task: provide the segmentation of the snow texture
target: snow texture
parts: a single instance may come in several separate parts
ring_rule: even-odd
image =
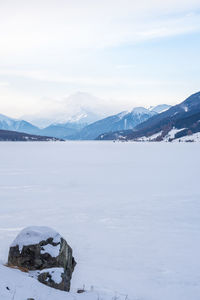
[[[157,138],[162,135],[162,131],[159,132],[147,137],[145,136],[138,138],[137,141],[155,141],[156,139]]]
[[[0,266],[0,300],[25,300],[32,297],[36,300],[92,299],[97,300],[125,299],[127,293],[129,300],[199,300],[200,290],[200,241],[199,237],[200,225],[200,191],[199,187],[200,143],[118,143],[100,142],[30,143],[1,143],[0,152],[0,197],[1,201],[0,220],[0,258],[3,264],[7,261],[8,248],[21,229],[30,225],[43,225],[52,227],[64,237],[73,249],[77,265],[73,274],[71,293],[58,291],[41,284],[26,273]],[[78,295],[72,293],[78,288],[82,288],[84,284],[88,290],[94,285],[94,291]]]
[[[59,243],[61,238],[60,234],[54,230],[48,227],[42,226],[44,227],[38,226],[31,226],[33,227],[28,227],[22,230],[18,235],[11,245],[13,247],[17,245],[19,246],[19,251],[21,252],[24,246],[37,244],[42,241],[46,241],[49,238],[53,238],[53,242],[55,243]],[[59,245],[54,247],[55,246],[50,247],[50,245],[46,245],[48,246],[43,246],[44,250],[43,251],[42,249],[43,253],[48,253],[53,257],[54,257],[58,256],[60,247]]]
[[[198,133],[194,133],[190,135],[189,135],[179,138],[176,139],[172,142],[200,142],[200,132],[196,132]]]
[[[47,253],[51,255],[51,257],[57,257],[59,255],[60,245],[59,243],[57,246],[50,245],[52,244],[48,244],[44,246],[42,246],[43,249],[41,250],[41,254],[43,254]]]
[[[28,300],[26,299],[44,300],[96,300],[100,299],[105,300],[109,300],[114,299],[115,293],[108,291],[101,290],[101,291],[93,289],[81,294],[77,294],[75,290],[69,293],[57,290],[49,287],[41,283],[34,278],[28,273],[25,273],[15,269],[11,269],[7,267],[0,265],[0,300]],[[55,281],[59,282],[60,278],[60,270],[52,270],[51,274]],[[117,294],[117,300],[125,300],[125,295]]]
[[[62,268],[48,268],[50,269],[45,269],[41,271],[40,270],[40,274],[48,272],[50,274],[53,281],[58,284],[61,283],[62,279],[61,274],[65,273],[64,272],[64,269]]]
[[[30,277],[37,279],[39,275],[40,274],[48,272],[51,276],[53,281],[58,284],[61,283],[62,279],[61,274],[64,273],[64,269],[62,268],[57,267],[55,268],[49,268],[41,270],[32,271],[28,271],[30,272],[28,273]]]
[[[158,113],[161,113],[168,110],[171,106],[171,105],[164,104],[160,104],[156,106],[152,106],[148,109],[150,110]]]
[[[165,135],[164,141],[167,141],[171,139],[174,139],[176,134],[179,132],[184,130],[186,128],[176,129],[178,128],[174,128],[170,130],[166,136]]]
[[[132,113],[135,114],[148,114],[151,112],[149,110],[143,107],[135,107],[134,109],[133,107]]]
[[[118,118],[121,119],[129,113],[128,111],[125,111],[121,112],[116,116],[120,117]]]

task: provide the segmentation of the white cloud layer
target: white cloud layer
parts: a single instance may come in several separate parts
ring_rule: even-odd
[[[144,40],[163,37],[195,31],[200,29],[199,15],[194,13],[195,8],[200,6],[199,1],[179,1],[181,0],[171,1],[152,0],[146,1],[120,0],[114,1],[110,0],[106,1],[90,0],[78,1],[62,0],[22,1],[9,0],[0,2],[0,13],[1,25],[0,29],[1,43],[0,51],[1,55],[10,54],[18,56],[29,56],[39,53],[44,56],[46,51],[54,52],[63,49],[68,53],[72,54],[73,49],[82,48],[111,47],[126,43],[133,43]]]
[[[83,89],[108,99],[116,96],[116,104],[120,103],[120,99],[124,99],[123,107],[127,99],[127,106],[137,98],[145,101],[147,93],[145,89],[150,88],[148,100],[152,104],[158,101],[161,94],[161,86],[174,86],[174,82],[181,86],[181,79],[167,78],[161,78],[160,74],[156,76],[138,76],[139,63],[126,61],[125,57],[121,57],[119,61],[109,60],[104,53],[111,53],[110,58],[114,57],[116,48],[119,52],[121,47],[128,47],[144,43],[143,50],[148,42],[181,35],[195,33],[200,31],[200,0],[171,0],[165,1],[157,0],[68,0],[0,0],[0,110],[14,114],[26,113],[29,109],[37,112],[42,108],[47,109],[45,98],[58,98],[72,91]],[[25,88],[29,79],[29,91]],[[178,94],[176,89],[173,100]],[[167,101],[166,92],[163,100]],[[46,82],[46,91],[43,90]],[[50,103],[53,109],[55,104]]]

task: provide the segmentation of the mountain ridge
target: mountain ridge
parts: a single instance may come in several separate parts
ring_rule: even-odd
[[[138,140],[142,138],[149,138],[157,133],[161,132],[160,136],[156,137],[155,141],[160,141],[164,139],[167,135],[173,128],[186,130],[182,134],[187,135],[190,133],[196,133],[196,130],[200,130],[198,123],[200,122],[200,115],[198,115],[200,112],[200,92],[191,95],[187,99],[176,105],[161,113],[156,115],[142,123],[137,125],[133,130],[116,132],[112,133],[108,133],[100,136],[96,139],[106,139],[110,140],[114,139],[131,140]],[[176,134],[174,138],[168,140],[170,141],[177,138],[181,136],[181,131]],[[187,126],[188,127],[184,128],[186,118],[187,120]]]
[[[114,115],[109,116],[93,123],[83,128],[78,134],[79,135],[72,136],[71,139],[90,140],[96,139],[100,134],[104,132],[120,130],[125,128],[126,129],[132,129],[138,124],[146,120],[156,114],[155,112],[150,111],[147,109],[143,107],[136,107],[130,112],[124,111]]]
[[[111,115],[96,121],[89,124],[82,122],[77,121],[77,122],[70,121],[61,123],[53,123],[48,126],[44,128],[40,128],[34,125],[27,121],[10,118],[4,115],[0,115],[0,129],[13,131],[24,132],[28,134],[32,134],[44,136],[51,136],[63,139],[76,140],[83,140],[87,139],[91,140],[97,138],[98,135],[104,132],[120,130],[125,129],[131,129],[135,127],[135,126],[151,117],[158,113],[143,107],[136,107],[129,111],[123,111],[117,114]],[[94,113],[93,115],[98,115]]]

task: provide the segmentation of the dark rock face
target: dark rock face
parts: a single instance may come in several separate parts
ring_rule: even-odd
[[[70,286],[71,274],[68,270],[68,272],[63,272],[63,269],[57,269],[53,268],[51,269],[45,270],[41,272],[40,273],[38,276],[38,280],[42,283],[54,288],[65,291],[69,291],[70,290]]]
[[[20,268],[25,269],[29,271],[37,271],[37,277],[39,281],[51,287],[66,291],[70,291],[70,282],[74,268],[76,264],[73,256],[71,247],[67,244],[66,240],[61,237],[58,233],[51,229],[46,227],[28,227],[23,230],[17,237],[13,243],[10,248],[8,259],[8,265],[16,266]],[[56,278],[56,281],[53,279]]]

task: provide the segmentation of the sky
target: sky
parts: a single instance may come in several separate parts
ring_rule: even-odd
[[[192,0],[104,0],[0,0],[0,113],[14,117],[29,116],[27,115],[50,117],[61,114],[65,111],[69,114],[75,111],[74,107],[79,107],[83,105],[80,95],[84,95],[84,104],[90,109],[113,113],[139,106],[149,106],[161,103],[175,104],[183,100],[191,94],[199,91],[200,47],[200,0]],[[89,99],[87,104],[87,94]]]

